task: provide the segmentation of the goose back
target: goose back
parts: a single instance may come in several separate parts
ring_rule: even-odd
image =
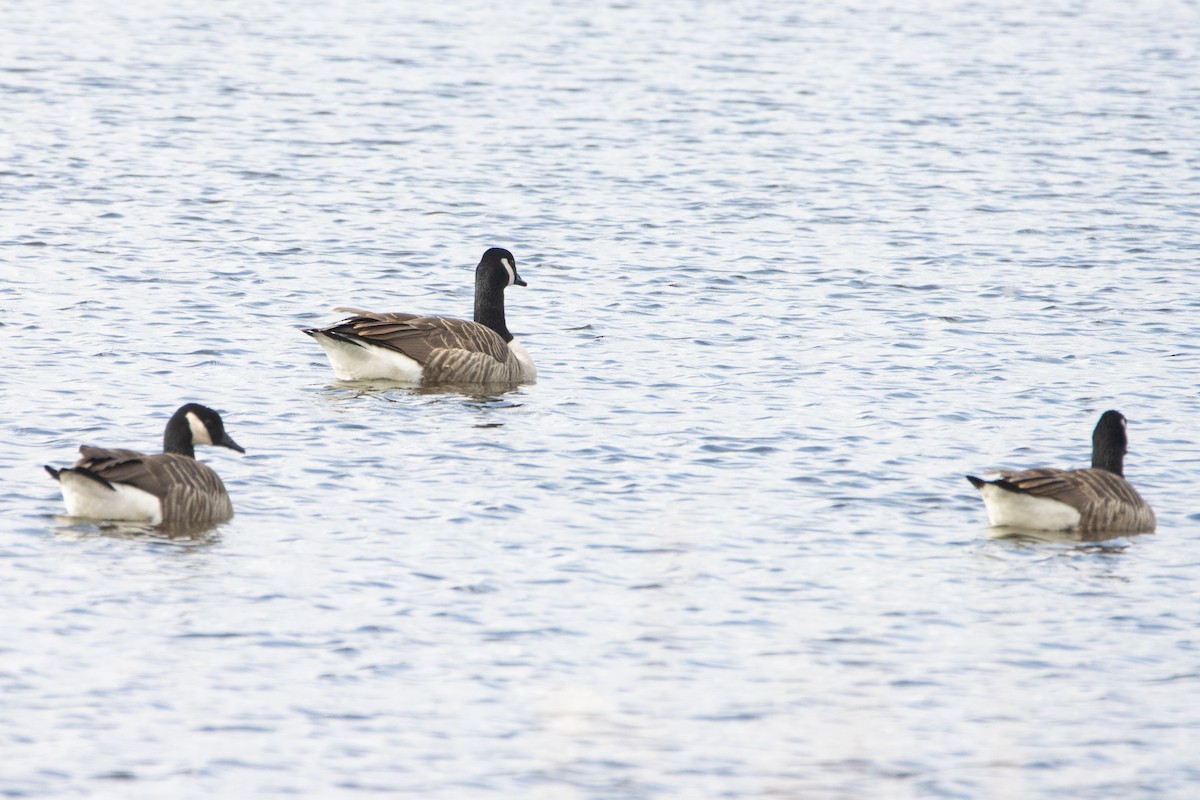
[[[1059,502],[1077,511],[1079,517],[1073,528],[1081,532],[1147,532],[1155,529],[1156,519],[1152,509],[1127,480],[1111,471],[1098,468],[1067,470],[1048,468],[1038,468],[1014,472],[1002,472],[996,480],[988,482],[1001,490]],[[992,524],[1004,525],[1003,521]]]
[[[81,457],[73,467],[112,485],[128,486],[158,499],[161,510],[158,519],[147,520],[153,523],[213,523],[227,520],[233,516],[233,507],[223,482],[214,470],[191,457],[174,453],[148,455],[130,450],[81,446]]]
[[[331,333],[345,340],[387,348],[415,361],[421,368],[421,382],[431,384],[450,382],[475,383],[519,382],[532,380],[536,375],[531,363],[522,363],[519,353],[494,330],[476,322],[454,318],[400,313],[381,313],[349,308],[339,308],[335,311],[352,314],[348,319],[317,332]]]

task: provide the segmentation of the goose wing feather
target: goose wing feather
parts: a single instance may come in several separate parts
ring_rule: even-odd
[[[232,505],[222,481],[215,471],[204,464],[185,455],[169,453],[154,455],[147,455],[131,450],[98,448],[84,445],[80,449],[82,457],[73,465],[89,470],[110,483],[127,484],[161,499],[163,522],[183,521],[196,522],[229,518],[233,513]]]
[[[114,448],[102,448],[83,444],[80,448],[81,457],[73,466],[90,468],[94,471],[100,471],[107,464],[130,460],[145,458],[146,454],[134,450]]]
[[[1001,473],[997,484],[1009,490],[1055,500],[1071,506],[1081,513],[1078,529],[1086,531],[1134,531],[1153,530],[1155,526],[1154,514],[1148,504],[1123,477],[1104,469],[1063,470],[1046,468]]]
[[[460,368],[492,378],[507,378],[515,358],[507,344],[496,332],[484,325],[472,321],[440,316],[422,316],[406,313],[379,313],[350,308],[337,308],[338,312],[351,313],[352,317],[322,330],[397,350],[438,374]],[[425,380],[437,380],[437,374],[427,374]],[[452,378],[463,380],[462,373],[454,372]]]

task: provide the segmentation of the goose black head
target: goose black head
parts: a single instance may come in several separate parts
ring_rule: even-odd
[[[222,419],[218,413],[210,408],[196,403],[188,403],[178,409],[168,423],[164,437],[164,452],[179,453],[190,456],[194,455],[194,445],[210,445],[226,447],[241,453],[246,451],[235,442],[225,430]]]
[[[1102,414],[1093,432],[1093,448],[1092,467],[1103,469],[1123,477],[1123,463],[1127,450],[1127,420],[1121,413],[1115,410],[1108,410]]]
[[[502,289],[514,285],[525,287],[526,283],[519,275],[516,270],[516,262],[511,252],[503,248],[489,248],[483,255],[476,271],[477,281],[485,277],[490,286],[499,285]]]

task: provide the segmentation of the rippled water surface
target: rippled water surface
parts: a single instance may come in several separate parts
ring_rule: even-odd
[[[0,335],[5,359],[0,384],[0,796],[15,797],[359,796],[587,798],[1194,797],[1200,777],[1200,515],[1195,501],[1200,330],[1200,11],[1188,2],[832,4],[752,3],[124,3],[13,1],[0,8]],[[539,363],[539,384],[481,396],[335,382],[322,352],[298,328],[335,320],[334,305],[469,315],[474,263],[488,245],[511,247],[529,287],[508,291],[509,324]],[[247,453],[204,451],[232,493],[238,516],[207,534],[181,539],[72,521],[41,465],[69,463],[79,443],[156,448],[169,412],[187,400],[215,406]],[[1159,513],[1158,533],[1096,542],[996,537],[965,474],[999,466],[1086,465],[1095,418],[1110,407],[1130,418],[1129,476]]]

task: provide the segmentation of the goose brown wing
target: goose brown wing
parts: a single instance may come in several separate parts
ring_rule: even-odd
[[[96,471],[100,471],[108,465],[130,460],[136,460],[146,457],[146,454],[136,451],[127,449],[105,448],[83,445],[80,449],[81,457],[73,466],[86,468]]]
[[[168,474],[155,463],[166,456],[149,456],[133,450],[101,448],[84,445],[80,447],[81,457],[73,466],[85,469],[111,483],[121,483],[130,485],[147,492],[161,499],[167,495],[168,487],[164,480]]]
[[[1002,472],[997,483],[1010,490],[1059,501],[1078,509],[1082,508],[1091,498],[1089,493],[1081,492],[1081,483],[1071,477],[1080,471],[1075,471],[1047,468],[1040,468],[1013,472]]]
[[[348,308],[334,309],[355,315],[325,330],[330,332],[395,349],[425,366],[438,359],[445,359],[450,355],[438,351],[465,351],[470,354],[486,357],[500,363],[508,362],[512,353],[500,335],[486,326],[472,321],[446,317],[422,316],[404,313],[377,313]]]
[[[1147,531],[1155,528],[1155,517],[1148,504],[1124,478],[1104,469],[1063,470],[1042,468],[1002,474],[998,483],[1011,490],[1059,501],[1075,508],[1082,513],[1078,529],[1101,531]]]
[[[154,455],[146,455],[135,451],[82,446],[80,450],[83,457],[74,465],[88,470],[112,484],[126,484],[158,497],[162,506],[163,522],[201,522],[228,519],[233,513],[232,505],[221,479],[211,468],[185,455],[171,453]]]

